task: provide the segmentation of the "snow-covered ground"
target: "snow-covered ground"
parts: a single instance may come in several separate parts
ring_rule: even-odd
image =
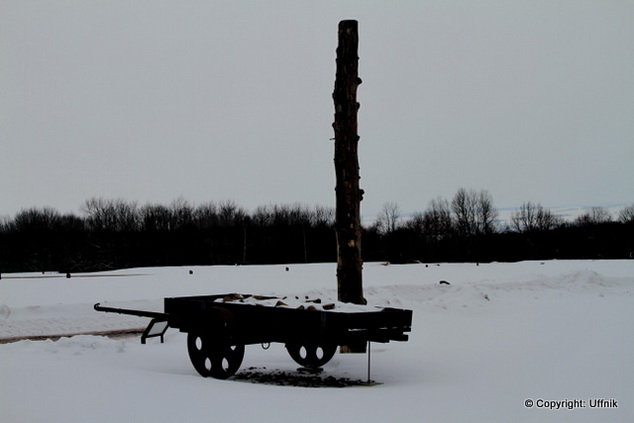
[[[414,309],[413,328],[407,343],[372,344],[372,386],[355,385],[341,388],[284,386],[234,379],[224,381],[201,378],[189,362],[184,335],[174,330],[167,331],[164,345],[154,338],[142,346],[137,338],[112,338],[84,334],[54,340],[25,340],[0,344],[0,420],[4,422],[206,422],[210,421],[271,422],[598,422],[634,422],[634,261],[562,261],[479,264],[384,265],[366,262],[364,269],[365,294],[370,304]],[[162,311],[162,298],[168,296],[237,292],[267,295],[307,295],[328,300],[336,299],[335,264],[276,266],[233,266],[133,269],[102,273],[73,275],[70,279],[54,274],[3,274],[0,283],[0,339],[69,334],[143,328],[149,319],[94,312],[93,304]],[[267,349],[249,345],[239,374],[254,371],[262,374],[281,372],[294,375],[297,367],[280,344]],[[367,355],[337,354],[320,376],[361,380],[367,379]],[[595,407],[600,404],[618,407]]]

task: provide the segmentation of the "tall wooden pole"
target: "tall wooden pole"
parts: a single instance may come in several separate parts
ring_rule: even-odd
[[[333,96],[335,111],[335,119],[333,125],[335,136],[336,210],[336,219],[335,223],[338,261],[337,265],[338,297],[340,301],[365,305],[362,284],[361,227],[360,220],[360,204],[363,192],[359,187],[359,171],[358,154],[357,113],[360,106],[356,98],[357,88],[361,81],[358,75],[358,22],[354,20],[347,20],[339,22],[335,85]]]

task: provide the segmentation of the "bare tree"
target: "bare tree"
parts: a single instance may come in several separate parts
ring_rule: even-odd
[[[216,204],[212,202],[207,202],[209,203],[202,204],[196,207],[193,214],[193,218],[195,222],[196,227],[200,229],[209,229],[217,226],[219,221],[218,212],[218,208]]]
[[[594,225],[611,222],[612,220],[611,215],[607,209],[600,207],[592,207],[589,211],[579,216],[575,219],[575,223],[581,226],[590,225]]]
[[[136,202],[127,202],[122,199],[106,199],[93,197],[85,202],[82,211],[87,214],[87,222],[90,229],[95,230],[120,231],[130,231],[138,229],[139,221],[139,216]]]
[[[327,207],[316,205],[311,214],[311,224],[313,227],[324,226],[330,226],[334,225],[335,215],[335,208]]]
[[[151,232],[158,231],[168,231],[172,229],[172,223],[171,210],[167,207],[163,205],[159,205],[147,204],[139,209],[138,211],[140,223],[142,230]]]
[[[459,188],[451,202],[451,208],[454,216],[455,226],[459,235],[465,237],[475,235],[476,229],[475,214],[476,216],[476,207],[475,203],[476,199],[476,195],[474,190],[468,191],[463,188]]]
[[[489,234],[495,232],[495,220],[497,219],[498,213],[494,207],[492,195],[487,190],[482,190],[477,194],[476,209],[476,214],[477,232],[480,234]]]
[[[456,228],[459,235],[464,237],[476,235],[476,199],[477,195],[474,190],[467,191],[465,188],[459,188],[451,202],[451,207],[453,214]]]
[[[397,203],[393,202],[384,203],[382,208],[378,215],[377,214],[376,226],[379,232],[383,234],[387,234],[396,231],[399,224],[400,216],[400,209]]]
[[[231,200],[227,200],[219,203],[218,210],[220,219],[220,223],[225,226],[235,226],[242,225],[247,215],[244,209]]]
[[[533,203],[529,201],[522,204],[522,206],[511,215],[511,228],[518,232],[544,231],[553,229],[562,223],[562,219],[556,216],[549,210],[544,208],[538,203]]]
[[[459,188],[451,202],[451,208],[454,214],[455,226],[459,235],[463,237],[467,237],[495,232],[494,222],[498,214],[493,205],[493,200],[491,194],[485,190],[478,192],[473,189],[467,190],[463,188]]]
[[[172,202],[170,206],[171,217],[171,221],[172,229],[176,229],[186,227],[193,224],[194,216],[194,208],[183,197],[179,197]]]
[[[423,215],[423,229],[425,233],[431,236],[436,240],[439,240],[448,236],[452,233],[453,228],[451,216],[451,210],[449,202],[445,199],[439,197],[430,201],[428,206]]]
[[[0,217],[0,232],[4,233],[9,231],[13,224],[13,223],[9,216],[4,216]]]
[[[18,212],[13,220],[13,228],[19,231],[27,232],[40,231],[46,231],[54,229],[59,224],[61,217],[58,211],[48,207],[41,208],[43,209],[33,208],[25,209]]]
[[[626,207],[622,209],[619,213],[619,222],[623,223],[623,224],[627,223],[631,223],[634,222],[634,204],[631,205]]]

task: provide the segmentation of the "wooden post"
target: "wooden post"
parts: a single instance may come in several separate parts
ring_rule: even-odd
[[[366,304],[363,294],[362,281],[361,232],[360,215],[360,204],[363,192],[359,187],[359,167],[357,149],[359,138],[357,131],[357,113],[360,106],[356,98],[357,88],[361,81],[358,75],[358,22],[354,20],[347,20],[339,22],[335,85],[333,96],[335,111],[335,119],[333,125],[335,136],[336,212],[337,265],[338,297],[339,301],[360,304]]]

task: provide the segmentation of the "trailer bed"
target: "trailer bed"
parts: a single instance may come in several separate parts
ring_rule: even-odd
[[[294,297],[258,296],[247,294],[223,294],[216,295],[164,298],[165,313],[169,315],[169,325],[184,332],[201,331],[220,314],[227,315],[236,331],[236,342],[247,344],[256,344],[266,342],[303,342],[309,340],[319,340],[341,345],[370,341],[374,342],[407,341],[408,337],[406,333],[411,330],[412,311],[386,307],[361,306],[339,303],[322,304],[320,299],[300,298]]]

